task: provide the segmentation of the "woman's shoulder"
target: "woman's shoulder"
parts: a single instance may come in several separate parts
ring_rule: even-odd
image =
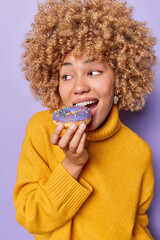
[[[123,139],[123,141],[128,150],[131,150],[138,154],[138,155],[141,154],[144,156],[151,156],[152,154],[151,148],[147,142],[141,137],[131,129],[122,123],[121,124],[121,139]]]
[[[52,116],[53,110],[45,110],[36,113],[32,116],[28,122],[26,132],[27,132],[33,135],[33,134],[37,135],[38,134],[45,133],[49,131],[53,131],[54,129],[54,125],[52,120]]]
[[[146,169],[150,168],[151,170],[152,166],[152,152],[151,148],[147,142],[143,139],[136,133],[131,129],[122,123],[121,124],[121,128],[119,132],[118,131],[119,137],[119,138],[121,153],[123,153],[124,158],[123,161],[125,161],[126,166],[130,166],[132,170],[133,169],[137,169],[137,171],[142,173],[143,174]]]
[[[29,122],[33,122],[42,121],[42,123],[45,119],[46,120],[50,119],[50,116],[52,120],[52,116],[53,110],[42,110],[44,111],[40,111],[36,113],[30,118]]]
[[[41,111],[34,114],[29,120],[28,125],[32,126],[33,127],[45,125],[51,122],[52,123],[53,123],[52,120],[52,115],[53,111],[51,110],[43,110],[45,111]]]

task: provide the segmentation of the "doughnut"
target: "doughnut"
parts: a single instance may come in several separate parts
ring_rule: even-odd
[[[89,123],[91,120],[91,110],[89,108],[82,106],[71,106],[67,107],[65,106],[59,109],[54,112],[53,111],[52,118],[53,122],[56,126],[60,123],[63,123],[64,127],[64,128],[68,128],[71,124],[75,123],[78,127],[81,123],[89,124]]]

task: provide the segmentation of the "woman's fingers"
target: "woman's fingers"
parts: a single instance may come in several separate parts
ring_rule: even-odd
[[[81,141],[82,137],[82,136],[84,133],[86,126],[84,123],[82,123],[77,130],[69,144],[69,151],[73,153],[77,152],[77,150]]]
[[[64,151],[68,151],[68,150],[72,153],[79,153],[83,152],[84,147],[85,143],[85,134],[84,132],[86,128],[86,126],[83,122],[79,127],[78,130],[76,124],[72,124],[66,131],[62,137],[60,139],[60,135],[63,129],[63,125],[61,124],[58,125],[55,130],[51,138],[51,143],[55,145],[57,145]],[[77,129],[77,131],[75,130]]]
[[[78,147],[76,151],[77,154],[81,154],[84,150],[85,144],[85,139],[86,135],[84,132],[79,143]]]
[[[65,151],[66,150],[68,150],[68,145],[70,142],[74,134],[76,129],[77,129],[77,125],[76,124],[72,124],[66,131],[65,133],[60,140],[58,144],[58,145],[61,149]]]
[[[59,124],[54,131],[50,141],[53,145],[57,145],[59,141],[61,132],[62,132],[63,128],[63,124]]]

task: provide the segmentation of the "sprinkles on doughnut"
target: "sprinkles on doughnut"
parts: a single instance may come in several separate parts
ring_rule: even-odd
[[[55,125],[57,126],[60,122],[63,123],[64,127],[64,128],[68,128],[71,124],[75,123],[78,127],[82,122],[85,123],[87,126],[91,120],[91,110],[89,108],[82,106],[73,106],[67,107],[65,106],[59,109],[54,112],[53,113],[52,118]]]

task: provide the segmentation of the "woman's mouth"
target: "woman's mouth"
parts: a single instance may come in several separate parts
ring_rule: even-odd
[[[98,102],[100,101],[96,100],[89,100],[91,101],[86,101],[75,104],[75,106],[84,106],[90,109],[91,111],[92,117],[94,115],[98,107]]]

